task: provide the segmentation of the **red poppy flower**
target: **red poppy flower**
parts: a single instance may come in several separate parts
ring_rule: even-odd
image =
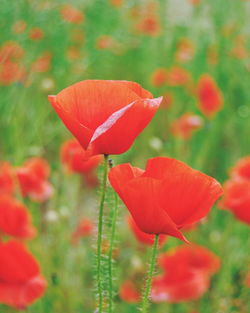
[[[140,302],[140,294],[133,282],[130,280],[126,280],[120,287],[119,291],[119,295],[122,300],[129,303],[136,303]]]
[[[142,232],[133,219],[132,216],[129,216],[128,221],[128,223],[137,240],[142,243],[148,245],[153,245],[154,243],[154,235],[152,234],[148,234],[144,232]],[[159,242],[160,245],[164,244],[167,238],[165,235],[160,235]]]
[[[198,81],[197,92],[199,103],[199,108],[204,115],[208,117],[213,117],[216,113],[222,109],[223,105],[223,96],[219,88],[213,78],[208,74],[203,74]]]
[[[66,126],[78,140],[85,150],[92,144],[93,154],[119,154],[128,150],[137,136],[147,125],[153,117],[161,102],[161,98],[153,99],[151,94],[136,83],[127,81],[113,81],[87,80],[75,84],[63,90],[57,96],[48,96],[53,107]]]
[[[234,58],[238,59],[243,60],[248,58],[249,54],[247,46],[247,40],[244,36],[240,35],[234,39],[234,44],[233,48],[230,53]]]
[[[61,14],[62,19],[67,22],[71,23],[78,24],[82,23],[84,20],[84,16],[82,12],[76,8],[71,5],[68,4],[64,4],[60,12]]]
[[[25,162],[24,166],[16,169],[17,176],[22,192],[24,196],[29,196],[33,200],[38,202],[42,202],[47,200],[53,195],[53,190],[52,186],[48,181],[50,170],[48,163],[43,159],[34,157]]]
[[[166,84],[167,80],[167,76],[168,74],[166,69],[162,68],[157,68],[153,73],[151,77],[151,82],[153,86],[158,87],[159,87]]]
[[[1,163],[0,164],[0,194],[12,194],[14,191],[14,180],[13,171],[9,163],[7,162],[3,162]]]
[[[220,203],[220,207],[223,209],[230,210],[235,216],[237,218],[241,221],[249,225],[250,225],[250,181],[239,177],[234,177],[226,182],[223,186],[224,190],[224,195]]]
[[[39,265],[32,255],[23,244],[15,241],[9,241],[5,243],[0,243],[0,265],[1,263],[0,272],[0,302],[18,309],[23,309],[34,302],[43,295],[47,285],[45,279],[41,275]]]
[[[112,50],[116,44],[115,40],[110,36],[108,35],[103,35],[98,38],[97,39],[96,44],[96,48],[99,50],[108,49]]]
[[[191,224],[199,220],[208,214],[210,208],[213,204],[222,194],[222,189],[219,183],[213,178],[193,169],[182,162],[177,160],[165,157],[157,157],[148,160],[145,171],[127,164],[118,165],[110,170],[109,175],[109,181],[129,210],[139,228],[144,232],[151,234],[167,234],[185,240],[185,238],[179,230],[186,225]]]
[[[69,46],[66,52],[66,55],[69,61],[70,60],[76,60],[80,58],[81,56],[81,52],[79,47],[71,46],[70,48]]]
[[[151,298],[153,302],[167,302],[174,303],[199,299],[209,288],[209,281],[208,277],[201,272],[194,271],[188,270],[183,270],[175,274],[175,276],[169,277],[160,276],[153,279],[151,294]]]
[[[193,245],[182,245],[170,251],[169,253],[159,256],[159,264],[162,269],[169,275],[174,275],[173,269],[179,267],[188,267],[193,270],[201,271],[205,274],[210,276],[214,274],[219,271],[220,265],[220,261],[219,257],[218,257],[205,247],[192,244]]]
[[[173,134],[177,137],[179,137],[183,139],[190,139],[193,134],[193,132],[199,129],[203,126],[203,119],[199,116],[189,112],[187,112],[180,117],[172,123],[171,129]]]
[[[238,161],[235,166],[231,169],[230,174],[230,175],[235,176],[239,176],[248,180],[250,180],[250,156],[247,156],[239,160]]]
[[[123,0],[111,0],[109,1],[111,5],[115,7],[119,7],[123,5]]]
[[[98,178],[96,174],[97,173],[91,172],[87,172],[89,173],[86,173],[84,177],[85,179],[85,181],[87,185],[87,187],[92,188],[93,188],[97,187],[99,183]]]
[[[94,228],[94,224],[93,223],[90,219],[86,218],[83,218],[80,222],[76,228],[76,229],[73,233],[71,238],[71,242],[72,244],[76,244],[79,242],[80,238],[90,236],[93,232]]]
[[[17,34],[23,33],[25,31],[27,24],[24,20],[19,20],[15,22],[12,27],[13,32]]]
[[[195,6],[199,4],[200,4],[201,0],[188,0],[188,2]]]
[[[191,76],[189,72],[185,69],[181,67],[177,66],[172,66],[168,71],[167,79],[166,83],[170,86],[181,86],[188,85],[191,81]]]
[[[34,72],[45,72],[49,71],[51,66],[51,62],[52,54],[49,52],[45,52],[40,56],[33,62],[31,66],[31,70]]]
[[[24,79],[25,75],[25,70],[23,66],[24,65],[18,64],[20,63],[9,61],[7,61],[3,63],[0,63],[0,85],[7,86],[13,83],[22,81]]]
[[[18,61],[22,58],[24,54],[24,50],[23,49],[17,42],[13,41],[5,41],[1,47],[0,50],[0,61],[1,63],[9,61],[13,62]]]
[[[0,198],[0,233],[7,234],[5,235],[13,236],[18,238],[29,239],[33,238],[36,233],[36,231],[31,222],[31,218],[29,213],[26,207],[11,197],[3,194]]]
[[[210,283],[210,277],[218,271],[220,266],[220,262],[218,257],[204,247],[193,245],[177,247],[174,251],[161,255],[159,259],[159,263],[164,272],[164,273],[154,278],[152,288],[151,295],[153,302],[178,302],[198,299],[208,290]]]
[[[187,38],[183,38],[178,42],[177,46],[177,50],[175,56],[175,58],[178,62],[183,63],[190,61],[193,58],[194,54],[194,46],[192,42]]]
[[[92,155],[91,150],[84,150],[83,148],[76,139],[72,139],[67,141],[62,145],[60,153],[61,160],[67,171],[72,172],[79,173],[84,174],[82,173],[87,173],[92,171],[98,166],[102,159],[102,155]]]
[[[41,28],[37,27],[33,27],[35,28],[30,29],[29,36],[30,39],[36,41],[36,40],[40,40],[44,38],[44,32]]]
[[[151,36],[157,36],[160,34],[161,28],[160,22],[158,16],[154,14],[149,14],[147,15],[142,17],[142,18],[135,26],[135,28],[139,33]]]

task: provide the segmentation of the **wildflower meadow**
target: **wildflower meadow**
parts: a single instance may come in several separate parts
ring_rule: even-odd
[[[250,2],[246,0],[39,0],[0,0],[0,247],[0,313],[59,313],[250,313],[250,65]]]

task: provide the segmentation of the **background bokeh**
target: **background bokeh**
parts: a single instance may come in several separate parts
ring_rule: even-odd
[[[113,158],[115,164],[127,162],[143,168],[148,158],[160,155],[177,158],[215,178],[222,183],[227,179],[229,170],[239,158],[250,154],[250,61],[249,56],[250,2],[241,0],[194,1],[182,0],[161,0],[157,1],[137,0],[104,0],[62,1],[0,0],[0,93],[0,159],[9,161],[13,166],[19,166],[29,157],[42,155],[51,165],[51,180],[55,191],[54,195],[45,207],[29,200],[24,200],[32,214],[35,225],[40,229],[41,219],[41,210],[46,210],[46,231],[39,234],[29,245],[39,261],[48,283],[48,289],[44,296],[26,311],[32,313],[93,312],[95,297],[93,274],[95,235],[85,238],[77,245],[72,245],[70,241],[71,235],[80,217],[86,216],[97,222],[98,191],[82,186],[79,176],[64,174],[59,154],[61,144],[71,136],[51,107],[47,99],[47,94],[56,94],[62,89],[78,81],[86,79],[119,79],[136,81],[157,96],[171,94],[172,99],[167,108],[161,107],[151,123],[136,140],[132,148],[124,154]],[[250,310],[249,291],[244,282],[250,262],[249,257],[250,243],[249,226],[236,220],[231,213],[214,207],[206,221],[187,234],[189,240],[207,247],[221,258],[221,269],[213,278],[209,291],[198,301],[176,304],[153,304],[150,311],[155,313],[172,312],[232,313],[237,312],[246,313]],[[127,211],[120,205],[115,258],[115,269],[117,273],[116,287],[131,276],[136,270],[145,271],[149,254],[148,249],[137,242],[126,224]],[[210,73],[224,96],[224,108],[211,119],[206,118],[199,109],[195,89],[199,77],[205,73]],[[188,139],[180,138],[171,131],[172,122],[187,112],[191,112],[203,119],[203,126]],[[162,82],[154,78],[157,70],[163,68],[170,72],[172,67],[182,68],[189,76],[188,83]],[[5,69],[3,47],[12,41],[14,69]],[[136,305],[124,302],[116,295],[115,300],[119,313],[136,313]],[[165,251],[181,243],[176,239],[170,238],[160,250]],[[106,233],[110,232],[109,199],[106,208]],[[0,305],[0,312],[13,312],[13,309]],[[80,14],[71,13],[72,7],[79,10]],[[111,187],[108,197],[112,198]]]

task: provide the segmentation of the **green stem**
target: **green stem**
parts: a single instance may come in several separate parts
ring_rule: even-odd
[[[111,234],[109,247],[108,254],[108,280],[109,278],[108,284],[109,304],[108,312],[111,313],[113,312],[113,270],[112,261],[114,244],[116,227],[117,214],[118,210],[118,197],[116,192],[114,190],[114,206],[112,214],[111,229]],[[109,167],[112,168],[113,164],[112,159],[110,159],[109,162]]]
[[[154,270],[156,258],[159,235],[155,235],[154,243],[153,247],[152,252],[151,262],[148,276],[146,284],[146,287],[144,291],[142,302],[142,308],[141,312],[143,313],[147,313],[149,305],[149,295],[151,287],[152,282],[152,278],[154,275]]]
[[[107,186],[107,182],[108,164],[108,155],[104,155],[104,165],[103,176],[102,187],[100,203],[99,210],[98,229],[97,250],[97,284],[99,301],[99,305],[98,313],[102,313],[103,305],[103,294],[101,278],[101,245],[102,241],[103,221],[103,211],[104,205]]]
[[[118,206],[118,197],[116,193],[114,191],[114,198],[115,196],[114,203],[114,207],[112,216],[111,235],[109,248],[108,255],[108,264],[109,284],[109,311],[107,312],[112,313],[113,311],[113,268],[112,263],[113,251],[115,235],[116,225],[117,216]]]

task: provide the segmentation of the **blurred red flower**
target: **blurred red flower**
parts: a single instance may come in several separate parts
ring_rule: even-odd
[[[245,37],[241,35],[238,35],[234,40],[234,46],[232,50],[231,51],[231,55],[236,58],[242,60],[247,59],[249,55],[249,54],[247,46],[247,41]]]
[[[11,194],[13,193],[15,188],[14,177],[14,172],[11,166],[8,162],[4,162],[0,163],[0,194]]]
[[[32,40],[37,41],[35,40],[40,40],[44,38],[44,32],[41,28],[37,27],[33,27],[35,28],[31,28],[29,34],[29,38]]]
[[[194,271],[187,269],[180,270],[175,270],[176,275],[174,277],[173,275],[165,277],[164,276],[154,277],[153,281],[151,293],[151,298],[153,302],[163,302],[178,303],[178,302],[194,300],[198,299],[208,290],[209,286],[209,281],[208,277],[199,271]]]
[[[203,119],[199,116],[189,112],[187,112],[180,117],[176,120],[172,122],[171,129],[172,133],[177,137],[184,139],[190,139],[192,136],[194,131],[198,130],[199,129],[203,126]]]
[[[36,260],[23,244],[13,240],[5,243],[0,243],[0,302],[15,308],[18,309],[25,309],[26,307],[34,302],[44,294],[47,284],[45,280],[41,275],[39,266]]]
[[[177,62],[184,63],[188,62],[188,61],[192,60],[193,57],[195,52],[193,43],[192,43],[190,39],[186,38],[181,38],[178,42],[177,46],[177,50],[175,54],[175,58]]]
[[[213,117],[216,113],[222,109],[224,100],[223,101],[223,96],[219,88],[213,78],[208,74],[203,74],[200,78],[198,82],[197,89],[197,94],[199,102],[198,104],[199,108],[204,115],[209,118]]]
[[[220,259],[205,247],[194,245],[182,245],[167,253],[162,254],[159,258],[159,266],[163,269],[164,273],[154,278],[152,288],[151,295],[153,302],[178,302],[198,299],[206,292],[210,284],[210,277],[218,271],[220,267]]]
[[[125,0],[111,0],[109,1],[111,5],[115,7],[119,7],[123,5],[123,1]]]
[[[164,68],[157,68],[153,73],[151,77],[151,82],[153,86],[158,87],[165,85],[167,81],[167,76],[168,74],[166,69]]]
[[[118,165],[111,169],[109,173],[109,181],[129,210],[138,227],[144,232],[151,234],[165,234],[173,236],[185,241],[186,239],[179,230],[183,227],[199,220],[208,214],[210,208],[213,204],[222,194],[222,189],[219,183],[213,178],[193,169],[181,161],[165,157],[157,157],[148,160],[145,171],[127,164]]]
[[[24,78],[25,74],[25,70],[23,65],[21,63],[21,58],[22,60],[24,54],[24,50],[22,48],[17,42],[13,41],[5,41],[1,47],[0,48],[0,84],[6,86],[10,85],[12,83],[20,81]]]
[[[250,180],[250,156],[247,156],[237,161],[236,165],[230,170],[230,175],[233,176],[239,176],[248,180]]]
[[[0,63],[0,85],[7,86],[15,82],[21,81],[24,79],[25,75],[25,70],[23,66],[19,63],[10,61],[7,61],[3,63]]]
[[[5,41],[1,47],[0,48],[0,61],[1,63],[9,61],[20,61],[20,60],[24,55],[24,51],[23,49],[17,42],[13,41]]]
[[[48,180],[50,172],[50,168],[48,163],[42,158],[34,157],[25,162],[24,166],[16,168],[17,177],[23,196],[29,196],[33,200],[38,202],[42,202],[48,200],[52,196],[53,192],[53,188],[51,184],[50,184]]]
[[[83,22],[85,18],[83,12],[82,12],[78,9],[69,4],[65,4],[61,9],[60,13],[63,20],[70,23],[79,24]]]
[[[106,50],[104,49],[111,50],[115,47],[117,43],[116,42],[112,37],[113,36],[107,35],[101,35],[101,36],[97,38],[96,43],[96,49],[101,50]]]
[[[144,89],[137,83],[126,81],[115,81],[87,80],[75,84],[63,90],[57,96],[49,96],[49,101],[66,126],[78,140],[85,150],[91,145],[93,149],[93,154],[120,154],[128,150],[137,136],[147,125],[153,117],[161,102],[161,98],[152,99],[152,94]]]
[[[52,54],[50,52],[46,51],[33,62],[31,66],[31,70],[34,72],[45,72],[49,71],[51,66],[51,62]]]
[[[63,143],[61,147],[60,154],[61,161],[65,168],[68,172],[73,172],[83,174],[93,171],[100,163],[102,160],[102,156],[100,155],[92,155],[91,150],[84,150],[83,148],[76,139],[70,139]]]
[[[181,245],[167,253],[159,256],[159,263],[160,267],[164,269],[165,273],[172,275],[174,275],[173,268],[182,267],[182,266],[187,267],[187,266],[191,269],[198,270],[210,276],[214,274],[219,270],[220,266],[220,259],[209,250],[205,247],[192,244],[188,245]]]
[[[79,223],[76,228],[71,237],[71,243],[73,244],[77,244],[82,237],[86,237],[91,235],[92,234],[94,229],[94,225],[92,221],[91,220],[87,218],[83,218]]]
[[[188,2],[195,6],[196,5],[200,4],[201,2],[201,0],[188,0]]]
[[[23,33],[25,31],[27,24],[24,20],[19,20],[15,22],[12,27],[13,32],[17,34]]]
[[[135,25],[135,30],[142,34],[152,36],[157,36],[160,34],[161,28],[160,22],[158,16],[154,14],[146,14],[148,15],[143,15],[139,22]]]
[[[70,60],[76,60],[80,58],[81,56],[81,52],[79,48],[79,47],[74,46],[70,46],[70,48],[69,46],[66,52],[66,55],[68,59],[68,60],[72,61]]]
[[[11,197],[6,195],[0,195],[0,234],[8,235],[22,239],[31,239],[36,235],[36,230],[32,224],[30,215],[26,207]]]
[[[191,81],[191,76],[189,72],[185,69],[179,66],[172,66],[168,71],[167,77],[166,84],[170,86],[181,86],[188,85]]]
[[[154,235],[143,232],[142,232],[133,219],[132,216],[129,216],[128,219],[128,223],[137,240],[143,244],[149,245],[153,245],[154,243]],[[167,237],[164,235],[160,235],[159,240],[159,244],[162,245],[166,241]]]
[[[135,285],[132,280],[127,280],[123,282],[119,289],[119,295],[122,300],[129,303],[136,303],[140,302],[140,293],[137,289]]]
[[[230,210],[234,214],[236,218],[245,223],[250,225],[250,180],[245,179],[240,177],[233,177],[227,181],[223,186],[224,190],[224,195],[222,199],[219,204],[220,208],[223,209]]]

